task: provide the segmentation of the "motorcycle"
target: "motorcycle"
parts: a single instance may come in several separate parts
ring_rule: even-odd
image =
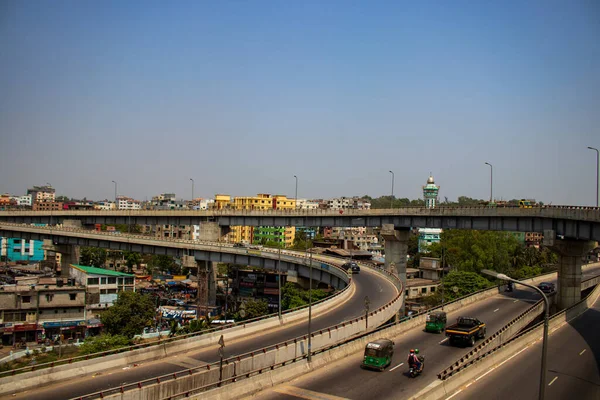
[[[409,375],[411,378],[415,378],[417,376],[421,374],[424,369],[425,362],[423,356],[419,356],[419,360],[421,361],[421,368],[419,369],[415,367],[411,366],[410,365],[409,371]]]

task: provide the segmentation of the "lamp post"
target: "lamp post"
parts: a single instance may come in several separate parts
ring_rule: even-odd
[[[493,167],[491,163],[485,162],[485,164],[490,166],[490,203],[493,201]]]
[[[587,148],[591,150],[595,150],[597,154],[596,173],[597,177],[596,181],[597,185],[596,194],[596,207],[600,206],[599,205],[598,197],[599,191],[599,186],[600,178],[599,174],[600,168],[600,154],[598,149],[588,146]]]
[[[281,321],[282,315],[281,294],[281,273],[280,269],[281,261],[281,248],[279,248],[278,251],[277,275],[278,287],[278,316]]]
[[[298,207],[297,202],[298,183],[298,178],[295,174],[294,176],[295,180],[295,208],[297,208]]]
[[[190,180],[192,183],[192,199],[191,197],[192,202],[192,206],[193,208],[194,194],[194,179],[190,178]]]
[[[370,300],[368,296],[365,296],[364,302],[365,314],[365,319],[366,323],[365,330],[368,331],[368,318],[370,306]]]
[[[391,191],[391,203],[390,208],[393,208],[394,189],[394,181],[395,179],[394,172],[390,170],[390,171],[388,172],[392,174]]]
[[[309,265],[309,304],[308,327],[308,362],[310,363],[312,359],[311,354],[311,328],[312,306],[312,252],[310,252]],[[308,241],[307,243],[307,250],[308,248]]]
[[[113,180],[112,183],[114,183],[115,189],[115,196],[114,194],[115,202],[115,208],[117,208],[117,182]]]
[[[540,293],[544,301],[545,306],[544,311],[544,319],[543,338],[542,347],[541,370],[541,374],[539,386],[539,400],[544,400],[545,393],[546,369],[546,360],[548,336],[549,303],[547,296],[537,287],[511,278],[504,274],[489,270],[484,269],[481,272],[485,274],[496,278],[502,280],[513,282],[513,284],[520,284],[535,290]]]

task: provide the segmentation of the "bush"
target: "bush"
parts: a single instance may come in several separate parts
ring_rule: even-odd
[[[103,334],[98,336],[87,338],[83,344],[79,348],[79,354],[84,355],[91,354],[120,348],[129,346],[132,344],[130,339],[122,335],[117,335]]]

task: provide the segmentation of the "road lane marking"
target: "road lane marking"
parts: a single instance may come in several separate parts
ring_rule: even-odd
[[[580,356],[587,350],[585,349],[583,350],[579,353]]]
[[[499,308],[498,308],[493,311],[494,312],[500,311],[499,310]]]
[[[449,340],[449,338],[447,338],[443,339],[443,340],[438,343],[441,344]]]
[[[390,372],[393,371],[399,367],[403,365],[404,365],[404,363],[400,363],[400,364],[394,367],[389,370]]]
[[[475,379],[475,381],[477,381],[481,379],[491,372],[496,369],[496,367],[492,367],[491,369],[486,372]]]
[[[462,393],[462,389],[459,389],[459,390],[450,396],[445,399],[448,400],[449,400],[460,393],[461,391]]]
[[[512,302],[515,303],[519,301],[518,299],[517,299]]]
[[[291,386],[284,386],[273,390],[279,393],[286,394],[304,399],[311,400],[350,400],[345,398],[318,392],[308,390],[297,387]]]
[[[555,376],[553,380],[552,378],[552,381],[547,385],[549,386],[553,384],[558,378],[558,376],[556,376],[556,378]]]

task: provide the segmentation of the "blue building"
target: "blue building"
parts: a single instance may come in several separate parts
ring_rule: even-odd
[[[2,237],[0,240],[0,246],[2,259],[5,260],[8,256],[8,260],[14,262],[18,261],[33,262],[38,262],[44,260],[44,250],[42,249],[43,241],[29,240],[14,238],[8,238]]]

